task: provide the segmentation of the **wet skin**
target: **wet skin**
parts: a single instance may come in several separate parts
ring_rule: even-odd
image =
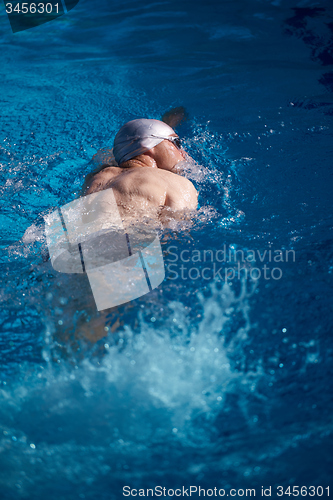
[[[170,141],[164,140],[152,149],[122,164],[118,167],[113,166],[107,167],[96,173],[88,182],[84,194],[88,195],[105,189],[112,188],[122,219],[130,218],[139,220],[142,215],[147,215],[151,217],[158,217],[162,207],[168,207],[173,211],[186,210],[194,210],[197,206],[197,193],[191,181],[175,173],[176,164],[185,159],[185,153]]]

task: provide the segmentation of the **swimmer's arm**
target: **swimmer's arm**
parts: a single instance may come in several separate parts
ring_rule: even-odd
[[[101,149],[92,157],[91,164],[98,166],[97,167],[103,164],[107,164],[110,166],[118,166],[113,154],[113,149],[106,147]]]
[[[172,108],[163,115],[161,119],[164,122],[174,129],[183,122],[187,120],[188,118],[188,114],[186,110],[183,106],[179,106],[179,107]]]

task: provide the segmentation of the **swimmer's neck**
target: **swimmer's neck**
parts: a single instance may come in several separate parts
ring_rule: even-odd
[[[163,168],[161,169],[158,165],[154,158],[150,155],[150,151],[147,152],[134,158],[120,164],[119,167],[124,169],[124,171],[133,170],[134,168],[147,167],[156,169],[160,170],[164,170]],[[182,173],[178,170],[177,169],[175,164],[174,167],[169,171],[173,173],[179,174]]]
[[[142,154],[134,158],[120,164],[120,167],[123,168],[130,169],[134,168],[143,167],[158,168],[156,162],[149,154],[149,152],[146,153],[148,154]]]

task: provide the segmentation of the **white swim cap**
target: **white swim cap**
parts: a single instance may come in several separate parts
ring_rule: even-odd
[[[174,130],[167,124],[161,121],[153,119],[136,119],[126,123],[117,133],[114,142],[113,153],[118,165],[135,157],[149,150],[171,136],[175,134]]]

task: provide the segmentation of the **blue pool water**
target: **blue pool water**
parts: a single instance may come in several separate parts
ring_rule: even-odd
[[[170,488],[195,485],[205,488],[257,488],[272,486],[272,498],[277,498],[276,486],[332,486],[333,347],[331,334],[333,257],[332,218],[333,11],[329,1],[205,1],[115,2],[82,0],[68,15],[32,30],[12,34],[2,5],[0,9],[1,41],[1,81],[0,169],[1,181],[0,476],[0,499],[122,499],[122,487],[145,488],[161,485]],[[104,324],[93,307],[85,277],[57,274],[45,258],[45,241],[21,241],[28,226],[42,226],[43,215],[78,196],[92,156],[99,148],[110,145],[116,132],[125,121],[138,117],[159,118],[168,108],[185,105],[191,118],[179,129],[187,149],[201,167],[189,174],[200,193],[198,220],[181,232],[166,231],[161,237],[167,279],[151,293],[110,312]],[[226,283],[214,275],[214,263],[224,272],[228,265],[215,261],[218,250],[253,252],[258,256],[246,268],[279,267],[282,279],[233,279]],[[89,342],[88,337],[106,324],[110,330],[96,342]],[[284,262],[269,261],[268,251],[281,250]],[[205,249],[215,256],[213,262],[202,262]],[[202,261],[184,262],[196,254]]]

